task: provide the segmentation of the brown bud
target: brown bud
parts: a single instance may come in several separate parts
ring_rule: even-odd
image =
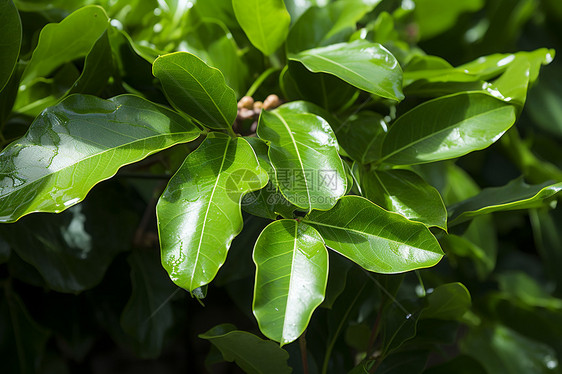
[[[245,96],[241,98],[237,105],[238,108],[240,109],[244,108],[248,109],[252,109],[254,104],[254,100],[252,97],[248,96]]]
[[[281,102],[278,96],[274,94],[271,94],[265,99],[263,105],[263,109],[273,109],[277,107],[281,104]]]
[[[245,120],[251,118],[253,118],[254,114],[254,111],[250,109],[245,108],[241,108],[238,112],[238,116],[237,116],[239,120]]]
[[[263,106],[263,102],[259,101],[255,101],[253,107],[254,111],[261,111],[261,110]]]

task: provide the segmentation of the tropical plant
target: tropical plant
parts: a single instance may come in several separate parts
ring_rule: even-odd
[[[154,361],[176,341],[202,339],[187,345],[196,362],[177,361],[168,368],[202,370],[204,350],[212,347],[204,363],[210,371],[218,361],[234,362],[248,373],[462,373],[560,373],[562,325],[560,209],[554,209],[562,186],[562,159],[558,143],[562,135],[560,65],[553,60],[558,45],[562,7],[555,0],[336,0],[60,1],[0,0],[0,143],[0,278],[5,292],[0,299],[0,343],[6,358],[0,364],[4,372],[53,372],[93,370],[90,361],[100,352],[98,326],[121,348]],[[186,309],[198,318],[185,318]]]

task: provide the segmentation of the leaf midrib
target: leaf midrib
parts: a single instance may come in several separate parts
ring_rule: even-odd
[[[433,132],[425,136],[403,146],[399,148],[385,156],[380,159],[380,163],[381,162],[401,152],[406,149],[426,140],[441,133],[453,129],[451,128],[460,127],[464,125],[468,122],[477,118],[484,116],[486,116],[505,109],[511,109],[507,106],[503,106],[498,108],[478,114],[474,116],[468,117],[462,120],[435,132]],[[384,140],[382,149],[384,149]],[[394,125],[389,132],[394,128]]]

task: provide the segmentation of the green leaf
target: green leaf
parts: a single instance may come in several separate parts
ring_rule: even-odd
[[[515,107],[484,93],[461,93],[432,100],[418,106],[398,118],[387,133],[382,146],[382,161],[392,164],[401,165],[417,164],[455,158],[477,150],[484,149],[493,143],[515,123]]]
[[[0,348],[4,358],[0,361],[0,371],[7,373],[33,374],[38,372],[40,363],[49,337],[49,332],[35,322],[31,317],[21,299],[12,290],[8,290],[5,298],[2,291],[0,295],[0,325],[2,328],[2,334],[0,334]]]
[[[60,212],[82,200],[94,185],[113,176],[120,167],[142,160],[149,155],[176,144],[191,141],[197,138],[200,132],[188,121],[171,111],[135,96],[123,95],[107,100],[85,95],[72,95],[58,104],[45,110],[33,123],[25,136],[9,145],[0,154],[0,222],[12,222],[27,214],[34,212]]]
[[[430,318],[444,320],[457,320],[461,319],[465,312],[468,311],[472,303],[470,293],[464,285],[458,282],[453,283],[448,283],[440,285],[433,290],[434,291],[427,296],[427,307],[423,309],[420,318]]]
[[[135,351],[143,358],[153,358],[159,356],[163,346],[165,334],[173,325],[172,307],[169,303],[170,299],[179,289],[174,287],[166,273],[159,263],[157,253],[150,251],[140,251],[136,250],[127,258],[131,268],[132,294],[123,311],[120,320],[123,330],[134,338]]]
[[[504,186],[487,188],[481,191],[478,195],[452,205],[448,207],[449,217],[449,225],[453,226],[466,221],[474,217],[498,211],[506,211],[533,208],[543,206],[545,200],[550,198],[557,194],[562,188],[562,182],[554,184],[547,182],[536,185],[527,185],[521,177],[510,182]]]
[[[134,196],[129,196],[130,191],[113,182],[109,182],[96,187],[84,202],[56,215],[44,214],[35,214],[24,217],[15,223],[0,225],[0,236],[8,242],[13,251],[12,258],[17,254],[32,271],[25,269],[24,281],[28,281],[27,275],[38,274],[34,279],[41,280],[42,286],[60,292],[76,294],[100,284],[109,266],[118,254],[129,249],[134,232],[138,226],[139,212],[129,208],[138,202]],[[119,214],[107,214],[112,211],[119,212]]]
[[[339,156],[337,141],[329,124],[323,119],[317,115],[299,113],[287,108],[282,108],[272,111],[262,111],[257,131],[257,135],[269,144],[269,158],[275,170],[277,184],[281,192],[289,202],[305,210],[318,209],[330,209],[336,204],[337,200],[345,194],[347,182],[342,160]]]
[[[284,4],[283,0],[231,0],[236,18],[252,44],[266,55],[270,55],[276,51],[283,43],[288,35],[291,18]]]
[[[250,76],[249,65],[241,58],[239,49],[230,31],[223,25],[219,23],[208,21],[200,23],[197,27],[186,35],[185,39],[181,45],[182,49],[195,55],[204,61],[209,65],[218,69],[222,72],[225,78],[227,85],[235,91],[237,97],[241,97],[248,88]],[[200,4],[205,2],[199,2],[195,5],[200,7]]]
[[[378,43],[373,43],[361,40],[348,43],[340,43],[304,51],[290,57],[290,59],[298,61],[305,65],[311,72],[324,72],[335,76],[358,88],[381,97],[399,101],[404,98],[402,91],[402,71],[396,59],[391,53]]]
[[[253,311],[263,334],[273,340],[280,342],[282,346],[296,340],[305,330],[315,309],[321,304],[324,299],[328,276],[328,255],[321,236],[314,228],[293,220],[284,220],[274,221],[264,229],[256,242],[253,257],[256,267],[256,279],[254,291]]]
[[[562,299],[553,297],[534,279],[525,273],[516,271],[507,271],[496,275],[499,285],[500,290],[505,293],[511,298],[519,300],[525,304],[531,306],[562,310]]]
[[[0,44],[0,54],[2,58],[0,61],[0,92],[8,82],[15,68],[19,55],[22,39],[22,26],[18,11],[11,0],[0,0],[0,37],[3,41]]]
[[[84,56],[90,51],[95,43],[106,30],[109,24],[109,20],[103,8],[96,6],[86,6],[78,10],[71,14],[59,23],[49,24],[42,29],[37,46],[24,72],[21,83],[25,85],[30,83],[37,78],[46,76],[59,66],[63,64]]]
[[[316,228],[322,236],[327,246],[353,261],[367,270],[382,273],[398,273],[432,266],[438,263],[443,254],[437,241],[425,225],[411,221],[400,215],[386,211],[366,199],[356,196],[347,196],[342,198],[334,208],[325,212],[313,211],[301,221]]]
[[[187,157],[181,167],[171,179],[157,204],[158,227],[162,254],[162,264],[169,274],[174,283],[190,292],[212,281],[223,264],[232,241],[242,230],[241,200],[244,194],[264,187],[268,180],[266,171],[260,167],[255,154],[250,145],[242,138],[232,138],[220,133],[211,133],[198,148]]]
[[[314,6],[309,8],[292,26],[287,39],[287,52],[294,53],[314,48],[347,41],[352,33],[355,31],[357,22],[373,7],[366,4],[360,0],[348,0],[330,3],[323,7]]]
[[[235,326],[228,324],[223,324],[214,327],[205,333],[198,336],[201,338],[207,340],[220,350],[225,360],[230,362],[234,362],[247,373],[252,374],[261,374],[265,373],[278,374],[282,374],[291,373],[292,369],[286,364],[290,354],[273,342],[264,340],[250,333],[243,331],[237,331]]]
[[[362,188],[364,192],[364,196],[378,205],[388,210],[402,215],[411,220],[421,222],[430,227],[433,226],[446,230],[447,212],[442,199],[438,191],[427,183],[418,175],[412,171],[395,169],[395,170],[365,172],[361,177]]]
[[[336,132],[338,139],[340,145],[352,159],[362,164],[368,164],[377,160],[380,156],[380,149],[387,127],[386,123],[381,115],[377,113],[368,111],[361,111],[347,119],[341,127]]]
[[[531,224],[533,231],[533,235],[537,250],[544,263],[546,272],[556,283],[559,289],[562,289],[562,274],[559,270],[562,265],[562,231],[558,228],[562,227],[562,209],[558,208],[553,210],[547,208],[545,209],[534,209],[529,212]]]
[[[313,73],[300,63],[295,61],[289,61],[287,65],[282,71],[280,77],[280,86],[285,96],[290,100],[305,100],[320,106],[326,110],[335,111],[347,106],[357,98],[359,91],[351,85],[332,75],[323,73]]]
[[[171,103],[178,109],[189,115],[207,127],[215,129],[230,129],[237,115],[237,106],[235,92],[227,86],[223,74],[217,69],[209,66],[199,58],[188,52],[177,52],[158,57],[153,63],[153,74],[160,79],[165,93]]]
[[[285,199],[283,195],[279,192],[279,188],[276,182],[275,175],[275,171],[270,162],[268,154],[268,147],[264,141],[256,137],[245,138],[252,147],[258,158],[259,163],[262,168],[268,172],[269,178],[268,184],[262,189],[257,191],[251,192],[245,195],[242,201],[242,208],[247,212],[254,215],[274,220],[280,215],[284,217],[292,217],[294,212],[297,208]]]
[[[558,366],[558,362],[555,351],[549,346],[541,342],[530,339],[508,328],[501,325],[493,325],[471,330],[461,343],[461,351],[466,354],[473,357],[483,365],[488,373],[518,374],[523,372],[540,374],[545,373],[553,373]]]
[[[479,11],[484,5],[484,0],[466,0],[451,2],[447,0],[416,0],[414,7],[414,12],[416,23],[419,28],[420,39],[428,39],[444,32],[454,26],[459,16],[464,13]]]

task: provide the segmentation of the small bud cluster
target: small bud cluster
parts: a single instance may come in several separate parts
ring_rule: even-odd
[[[251,96],[245,96],[241,98],[237,105],[238,107],[238,112],[236,120],[233,126],[236,132],[249,133],[249,135],[255,134],[257,127],[258,119],[262,109],[269,110],[274,109],[282,103],[279,97],[275,94],[271,94],[263,101],[255,101]],[[248,130],[244,132],[244,122],[248,121],[252,120]]]

